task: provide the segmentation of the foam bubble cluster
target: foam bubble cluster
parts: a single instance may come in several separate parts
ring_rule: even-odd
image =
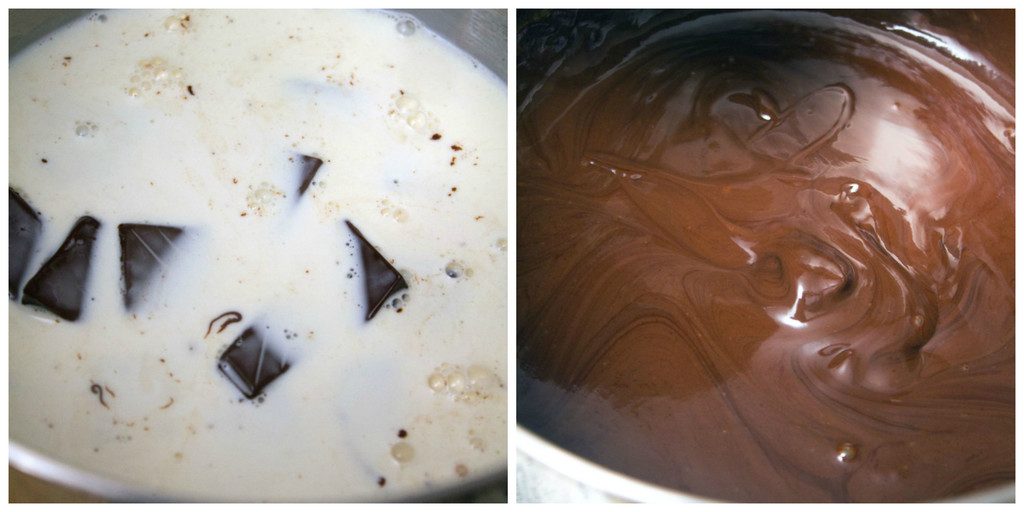
[[[133,97],[146,96],[157,96],[172,92],[176,93],[185,89],[184,76],[182,69],[171,65],[164,59],[159,56],[139,61],[134,72],[129,80],[130,84],[126,89],[127,94]]]
[[[99,129],[98,125],[92,122],[88,121],[80,121],[76,122],[75,131],[76,136],[83,137],[95,137]]]
[[[387,199],[378,202],[380,214],[386,217],[390,217],[396,221],[402,223],[407,222],[409,218],[409,214],[406,209],[392,203]]]
[[[251,189],[247,197],[247,205],[249,210],[256,215],[268,215],[276,212],[280,202],[286,195],[278,188],[267,182],[262,182],[257,188]]]
[[[435,369],[433,373],[428,376],[427,384],[435,393],[444,394],[456,402],[475,403],[491,398],[503,387],[501,380],[493,371],[477,363],[464,369],[461,365],[445,363]]]
[[[389,119],[400,127],[410,129],[419,133],[433,133],[439,131],[437,127],[438,123],[433,113],[426,109],[419,99],[404,90],[392,96],[393,103],[388,113]]]

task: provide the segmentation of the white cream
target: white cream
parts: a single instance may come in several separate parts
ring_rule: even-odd
[[[82,319],[64,322],[41,310],[10,302],[10,439],[68,464],[164,495],[246,500],[387,498],[437,488],[497,470],[506,464],[506,97],[505,84],[421,26],[412,31],[392,15],[370,12],[146,12],[94,13],[20,53],[10,64],[10,185],[43,215],[43,233],[26,281],[57,248],[79,216],[89,214],[101,221]],[[154,222],[188,229],[166,267],[166,277],[133,317],[122,305],[117,224]],[[245,328],[267,326],[292,367],[268,387],[262,403],[248,400],[217,370],[217,358]],[[410,283],[398,302],[367,322],[358,246],[343,222],[350,219]],[[299,166],[288,160],[302,152],[325,160],[308,192],[298,198]],[[204,339],[210,320],[232,309],[245,319]],[[95,383],[108,387],[104,407],[89,389]],[[454,279],[445,271],[453,264],[462,269]]]

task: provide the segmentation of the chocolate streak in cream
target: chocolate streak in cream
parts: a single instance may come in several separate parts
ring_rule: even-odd
[[[897,24],[866,25],[824,13],[723,13],[689,21],[680,15],[557,15],[526,27],[519,35],[518,278],[519,422],[564,447],[631,476],[700,495],[733,500],[937,500],[1014,480],[1014,140],[1013,79],[956,45]]]

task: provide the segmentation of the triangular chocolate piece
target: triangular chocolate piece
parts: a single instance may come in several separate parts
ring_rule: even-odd
[[[388,297],[400,290],[408,288],[407,283],[399,272],[383,257],[351,222],[346,221],[347,225],[359,241],[363,268],[368,310],[366,317],[367,322],[373,318],[378,311],[385,303]]]
[[[306,155],[300,155],[301,159],[300,164],[300,173],[301,181],[298,190],[300,196],[305,193],[323,162],[320,158]]]
[[[25,286],[22,303],[42,307],[64,319],[72,321],[77,320],[80,316],[85,294],[85,288],[89,273],[93,246],[101,223],[89,216],[83,216],[77,222],[61,246]]]
[[[289,369],[290,365],[283,357],[268,344],[259,330],[249,326],[221,356],[218,365],[221,371],[247,398],[251,399],[261,394],[265,387]]]
[[[129,310],[143,298],[152,281],[159,275],[159,271],[165,268],[165,260],[174,246],[174,241],[184,232],[180,227],[139,224],[122,224],[118,227],[121,250],[122,290],[125,307]]]
[[[9,296],[11,300],[16,300],[35,246],[42,228],[42,223],[37,212],[22,198],[14,190],[9,188]]]

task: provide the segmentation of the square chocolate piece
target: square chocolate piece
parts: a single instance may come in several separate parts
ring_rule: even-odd
[[[175,248],[175,240],[184,232],[180,227],[142,224],[119,224],[118,229],[121,249],[122,293],[125,308],[130,312],[137,303],[145,299],[147,290],[167,271],[165,261]]]
[[[263,333],[252,327],[248,327],[221,356],[218,365],[220,370],[247,398],[252,399],[260,395],[265,387],[289,369],[289,363],[265,340]]]

